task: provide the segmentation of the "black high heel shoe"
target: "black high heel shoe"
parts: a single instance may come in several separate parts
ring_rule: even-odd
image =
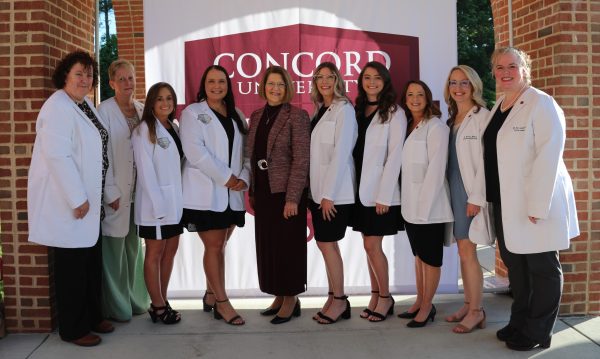
[[[280,305],[279,307],[275,308],[269,307],[259,312],[263,316],[270,316],[274,315],[278,313],[281,307]]]
[[[394,298],[390,295],[386,296],[381,296],[380,294],[379,298],[388,299],[386,298],[391,298],[392,303],[388,310],[385,314],[383,314],[373,311],[371,315],[376,318],[379,318],[376,320],[371,319],[373,318],[369,318],[370,323],[371,322],[380,322],[384,321],[387,317],[394,314],[394,308],[395,302]]]
[[[519,331],[506,341],[506,346],[510,349],[518,351],[527,351],[538,348],[539,349],[548,349],[551,345],[551,337],[548,338],[542,341],[533,340]]]
[[[165,305],[166,306],[157,307],[150,303],[151,309],[147,309],[153,323],[155,323],[159,320],[165,324],[175,324],[180,322],[181,318],[178,312],[173,311],[169,306]],[[162,309],[162,313],[158,314],[157,311],[161,311]]]
[[[349,300],[347,295],[343,295],[345,296],[338,297],[334,296],[334,300],[345,300],[346,304],[346,308],[345,309],[335,320],[321,313],[320,317],[327,322],[324,322],[318,321],[319,324],[332,324],[337,322],[340,318],[345,319],[350,319],[351,315],[351,308]]]
[[[414,319],[409,322],[406,326],[410,328],[417,328],[424,327],[431,318],[431,322],[433,322],[436,314],[436,309],[434,305],[432,305],[432,308],[429,313],[425,321],[421,322],[414,320]]]
[[[215,294],[211,292],[210,293],[207,289],[202,299],[203,305],[203,311],[206,312],[210,312],[213,310],[214,306],[215,305],[212,305],[208,304],[206,299],[209,294]]]
[[[217,300],[215,302],[213,316],[214,314],[214,319],[220,320],[223,319],[227,324],[237,326],[246,324],[245,323],[245,322],[241,316],[240,315],[236,315],[230,319],[228,320],[225,319],[218,310],[218,304],[220,303],[224,303],[229,301],[229,299],[226,299],[221,301]],[[234,322],[238,319],[240,319],[243,321],[239,322]]]
[[[291,316],[285,317],[279,317],[277,314],[270,322],[273,324],[281,324],[290,321],[292,317],[299,317],[301,314],[301,308],[300,301],[301,300],[297,299],[292,314],[289,315]]]
[[[404,312],[397,315],[398,318],[407,319],[414,319],[418,313],[419,311],[419,309],[418,309],[413,312],[404,311]]]

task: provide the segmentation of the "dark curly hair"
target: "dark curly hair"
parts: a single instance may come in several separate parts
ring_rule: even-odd
[[[53,83],[56,89],[60,89],[64,88],[67,76],[71,69],[75,64],[80,63],[86,70],[93,69],[93,82],[92,87],[96,87],[98,83],[98,65],[94,58],[87,52],[80,50],[69,53],[63,57],[55,69],[52,78]]]
[[[381,123],[385,123],[389,120],[390,114],[393,114],[397,109],[397,94],[391,81],[391,76],[387,68],[382,64],[375,61],[371,61],[364,66],[358,78],[358,94],[356,98],[356,102],[355,109],[357,118],[365,116],[365,112],[368,100],[367,95],[363,87],[363,76],[366,69],[371,68],[375,69],[384,81],[384,85],[378,96],[378,111],[381,118]]]
[[[212,65],[207,67],[202,76],[198,93],[196,98],[197,102],[205,101],[207,97],[205,85],[206,78],[209,71],[214,70],[221,71],[225,76],[227,84],[227,91],[226,95],[223,100],[225,104],[227,112],[227,116],[231,117],[235,122],[239,130],[243,134],[247,134],[246,126],[236,110],[235,101],[231,81],[226,69],[219,65]]]

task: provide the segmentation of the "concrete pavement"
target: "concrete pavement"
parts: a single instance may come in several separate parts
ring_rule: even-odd
[[[156,358],[167,359],[190,358],[272,358],[301,359],[374,358],[521,358],[557,358],[600,359],[600,317],[561,317],[556,325],[551,349],[516,352],[509,350],[495,338],[495,332],[507,323],[511,299],[503,295],[485,294],[484,303],[488,320],[487,328],[464,335],[451,333],[452,324],[442,320],[462,303],[462,295],[437,295],[434,301],[438,310],[435,322],[423,328],[411,329],[405,327],[406,320],[390,317],[383,323],[371,323],[358,317],[368,300],[368,296],[354,296],[349,299],[353,306],[351,319],[331,325],[318,325],[311,318],[326,298],[320,297],[302,297],[302,316],[282,325],[271,325],[267,317],[261,317],[258,312],[269,304],[270,299],[236,299],[231,301],[248,323],[244,326],[234,327],[213,319],[212,314],[201,312],[201,301],[172,301],[173,308],[182,309],[183,322],[170,326],[152,323],[147,314],[136,317],[129,323],[115,323],[116,331],[102,336],[103,342],[97,347],[83,348],[61,341],[57,333],[45,334],[10,334],[0,341],[0,359],[25,358],[106,358],[117,359]],[[406,309],[412,303],[413,297],[396,295],[396,314]]]

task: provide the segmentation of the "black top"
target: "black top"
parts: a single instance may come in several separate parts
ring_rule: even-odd
[[[109,166],[109,161],[107,151],[108,142],[109,136],[108,132],[100,122],[97,118],[92,110],[85,101],[81,103],[77,103],[77,105],[86,115],[91,121],[98,130],[100,134],[102,143],[102,199],[104,194],[105,181],[107,170]],[[101,205],[100,219],[103,220],[105,216],[104,207]]]
[[[368,128],[378,110],[373,111],[368,117],[363,114],[357,116],[358,131],[358,135],[356,143],[352,153],[354,160],[355,165],[356,177],[357,184],[360,184],[365,144],[367,128]],[[358,191],[358,185],[357,187],[357,193]]]
[[[173,127],[169,129],[167,129],[167,130],[175,142],[179,153],[180,159],[183,158],[184,153],[183,152],[182,145],[179,137]]]
[[[216,115],[224,129],[228,138],[229,157],[228,160],[229,166],[231,166],[231,162],[235,132],[233,121],[233,119],[227,116],[224,116],[217,111],[211,108],[214,114]]]
[[[268,137],[271,129],[273,125],[274,121],[283,105],[271,106],[267,104],[264,109],[263,113],[257,128],[255,143],[253,154],[255,162],[262,159],[266,159],[267,153],[267,147]],[[259,138],[265,140],[258,141]]]
[[[484,169],[486,185],[486,200],[493,203],[500,204],[500,188],[497,155],[497,136],[500,129],[511,111],[512,107],[504,112],[500,111],[500,105],[495,112],[483,135],[484,157]]]
[[[322,106],[311,122],[311,135],[312,133],[312,132],[322,117],[329,108],[329,106]]]

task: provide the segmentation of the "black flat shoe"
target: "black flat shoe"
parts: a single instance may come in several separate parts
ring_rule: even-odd
[[[498,340],[505,342],[512,338],[515,334],[519,332],[519,330],[509,324],[504,327],[496,332],[496,337],[497,335]]]
[[[214,293],[210,292],[207,290],[204,295],[202,299],[203,305],[203,311],[206,312],[210,312],[213,310],[214,306],[215,305],[212,305],[208,304],[206,299],[209,294],[213,294]]]
[[[549,348],[551,344],[551,337],[546,339],[547,340],[539,341],[534,340],[523,334],[519,331],[506,341],[506,346],[510,349],[518,351],[528,351],[536,348],[545,349]]]
[[[434,305],[432,305],[432,309],[431,309],[429,314],[425,321],[421,322],[414,320],[414,319],[409,322],[406,326],[410,328],[420,328],[425,326],[431,318],[431,322],[433,322],[436,314],[436,309]]]
[[[419,309],[415,310],[417,311],[412,312],[404,311],[404,312],[397,315],[398,318],[407,319],[414,319],[418,313]]]
[[[281,324],[290,321],[292,317],[299,317],[301,314],[301,310],[300,301],[301,300],[297,299],[294,309],[291,315],[287,317],[279,317],[277,314],[270,322],[273,324]]]

